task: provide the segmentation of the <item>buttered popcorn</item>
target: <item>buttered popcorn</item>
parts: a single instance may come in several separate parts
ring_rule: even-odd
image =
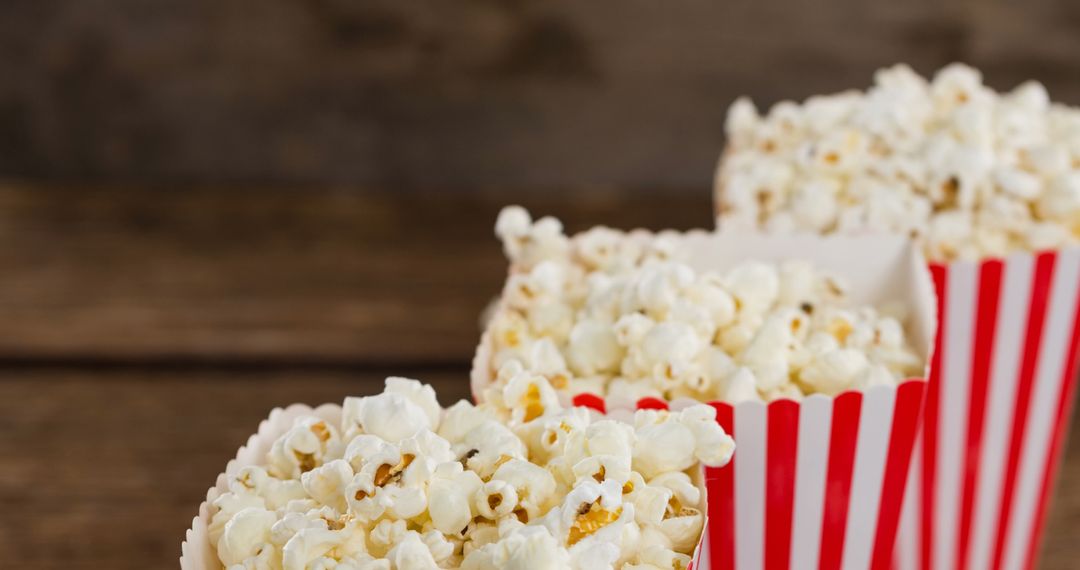
[[[1080,239],[1080,110],[1051,103],[1045,88],[1037,82],[1025,83],[1001,95],[984,85],[979,71],[957,63],[941,70],[928,82],[903,64],[876,72],[874,86],[864,93],[854,91],[810,98],[802,105],[782,101],[761,117],[748,99],[737,100],[729,110],[726,127],[728,143],[717,172],[716,186],[721,227],[786,232],[893,232],[919,238],[928,259],[942,261],[1004,256],[1012,252],[1057,249]]]
[[[549,217],[534,222],[522,208],[508,207],[501,213],[495,229],[512,264],[501,302],[488,325],[494,391],[510,391],[518,401],[549,402],[556,395],[519,385],[519,370],[528,370],[547,379],[553,391],[623,396],[635,400],[648,397],[730,401],[796,399],[808,393],[837,394],[845,390],[893,383],[922,373],[923,362],[906,341],[901,312],[850,306],[842,282],[801,260],[774,264],[748,262],[724,272],[697,272],[680,260],[679,234],[624,233],[600,227],[567,239],[557,221]],[[531,414],[525,406],[514,412],[527,419]]]
[[[345,399],[340,425],[315,417],[302,417],[272,445],[264,465],[245,467],[229,478],[228,491],[213,501],[208,536],[224,569],[258,570],[611,569],[686,569],[704,527],[703,500],[697,477],[701,465],[722,466],[730,460],[735,445],[715,420],[715,409],[701,404],[678,412],[640,412],[629,424],[605,418],[584,408],[562,409],[547,378],[511,365],[502,370],[506,386],[487,403],[477,407],[463,401],[443,410],[430,387],[413,380],[389,377],[382,395]]]

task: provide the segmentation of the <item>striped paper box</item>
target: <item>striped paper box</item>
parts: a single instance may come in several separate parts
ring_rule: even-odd
[[[713,401],[720,424],[736,439],[735,460],[724,468],[707,470],[709,529],[705,551],[709,569],[890,569],[914,442],[919,426],[926,379],[911,379],[895,387],[882,386],[863,392],[847,392],[836,397],[810,396],[799,402],[784,400],[769,403],[747,402],[735,406]],[[925,358],[929,358],[935,325],[933,287],[922,256],[903,239],[888,237],[858,238],[805,236],[781,237],[693,233],[686,236],[686,262],[697,270],[724,269],[746,260],[775,261],[805,259],[846,279],[852,286],[852,300],[859,304],[877,304],[889,300],[903,300],[912,310],[908,333]],[[693,402],[680,399],[669,403],[651,397],[630,403],[615,395],[580,394],[563,397],[564,404],[587,406],[615,415],[635,408],[681,408]],[[474,397],[481,399],[493,377],[491,336],[485,332],[474,358],[472,377]]]
[[[1034,567],[1048,500],[1058,466],[1075,390],[1077,342],[1080,335],[1080,247],[1056,252],[1014,255],[1004,259],[931,265],[939,302],[940,328],[927,396],[924,432],[919,439],[898,548],[898,566],[902,569],[1025,569]]]
[[[260,424],[256,433],[250,437],[247,443],[239,449],[235,458],[228,463],[224,472],[218,475],[215,485],[208,490],[206,500],[202,502],[181,546],[180,570],[220,570],[224,568],[217,557],[214,546],[210,544],[208,526],[214,513],[213,502],[222,494],[228,491],[228,478],[248,465],[262,465],[275,440],[289,430],[297,418],[308,416],[316,416],[334,425],[339,425],[341,420],[341,407],[334,404],[326,404],[314,409],[302,404],[293,404],[284,409],[276,408]],[[704,538],[710,532],[707,511],[702,538],[695,550],[688,570],[702,570],[710,568],[708,545]],[[697,479],[703,495],[703,502],[707,502],[707,490],[702,473]]]

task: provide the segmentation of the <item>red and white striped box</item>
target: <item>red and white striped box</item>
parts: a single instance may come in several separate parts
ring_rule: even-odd
[[[1016,255],[1003,259],[930,265],[939,299],[940,328],[927,394],[924,431],[918,444],[897,552],[900,570],[1034,568],[1048,499],[1058,467],[1076,385],[1077,344],[1080,333],[1080,247],[1055,252]]]
[[[724,468],[706,470],[709,523],[700,568],[749,570],[768,569],[890,568],[914,441],[919,427],[926,379],[910,379],[895,387],[883,386],[863,392],[847,392],[836,397],[810,396],[801,401],[747,402],[735,405],[712,401],[722,425],[736,440],[734,460]],[[686,260],[695,270],[725,269],[745,260],[774,261],[805,258],[817,267],[842,276],[851,284],[852,300],[858,304],[877,304],[891,300],[903,300],[911,310],[909,333],[916,347],[929,360],[935,327],[933,286],[921,254],[903,238],[877,236],[869,238],[741,235],[735,238],[721,234],[692,233],[685,236]],[[637,408],[680,408],[692,403],[684,399],[666,402],[651,397],[632,403],[613,395],[606,398],[581,393],[563,403],[591,407],[614,415]],[[474,397],[480,398],[493,377],[491,342],[486,332],[474,356],[472,378]]]
[[[181,545],[180,570],[221,570],[223,566],[218,559],[214,546],[210,544],[208,527],[214,512],[213,502],[228,490],[228,478],[249,465],[263,465],[267,454],[276,440],[290,429],[297,418],[305,416],[316,416],[333,425],[340,424],[342,411],[340,406],[333,404],[325,404],[314,409],[304,404],[293,404],[284,409],[276,408],[260,424],[256,432],[237,452],[235,458],[228,463],[224,472],[218,475],[215,485],[209,489]],[[707,515],[701,539],[694,552],[692,561],[686,570],[704,570],[710,568],[708,548],[709,525]],[[704,477],[700,476],[697,480],[704,497],[708,492],[704,484]]]

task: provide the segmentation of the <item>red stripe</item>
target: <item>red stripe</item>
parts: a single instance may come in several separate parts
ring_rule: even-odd
[[[929,384],[927,390],[922,451],[921,517],[922,527],[920,545],[921,569],[926,570],[932,569],[932,546],[934,527],[934,485],[936,477],[936,459],[941,383],[940,379],[942,356],[944,350],[946,293],[948,277],[948,266],[935,264],[929,267],[934,281],[937,298],[937,332],[935,336],[934,351],[931,361]]]
[[[706,483],[708,494],[708,506],[709,520],[708,529],[710,544],[710,559],[713,570],[733,570],[735,566],[735,515],[734,470],[737,459],[733,458],[724,468],[706,468]],[[710,403],[717,411],[717,421],[730,436],[735,437],[733,416],[735,411],[732,406],[722,403]]]
[[[992,352],[995,338],[1003,263],[999,260],[991,260],[982,263],[980,268],[975,337],[973,345],[969,400],[966,454],[962,475],[962,492],[956,568],[967,568],[975,491],[978,484],[978,472],[981,456],[981,449]]]
[[[669,403],[661,399],[653,397],[645,397],[638,400],[636,407],[638,409],[648,409],[665,410],[669,409]]]
[[[825,570],[839,569],[841,566],[855,454],[862,400],[862,394],[858,392],[847,392],[835,398],[834,403],[830,439],[830,444],[825,491],[819,568]]]
[[[1035,274],[1031,292],[1031,297],[1023,356],[1016,396],[1011,437],[1004,482],[1000,502],[1002,508],[998,521],[992,568],[997,569],[1001,567],[1004,548],[1012,510],[1012,497],[1015,487],[1020,450],[1027,424],[1033,382],[1049,294],[1049,287],[1056,257],[1051,253],[1037,255],[1035,266]]]
[[[790,400],[780,400],[768,405],[766,473],[765,538],[764,566],[766,570],[786,570],[790,564],[792,521],[794,497],[800,404]]]
[[[906,382],[899,386],[897,393],[884,478],[882,485],[881,500],[871,564],[871,570],[885,570],[893,567],[892,553],[898,527],[914,444],[919,425],[926,385],[924,380]]]
[[[575,407],[587,407],[595,410],[601,413],[606,413],[606,405],[604,400],[602,397],[588,393],[582,393],[572,397],[572,402]]]
[[[1058,471],[1065,433],[1070,423],[1068,419],[1072,414],[1077,384],[1078,344],[1080,344],[1080,299],[1078,299],[1069,351],[1066,356],[1067,360],[1056,415],[1056,420],[1051,447],[1043,473],[1042,489],[1036,512],[1035,523],[1028,541],[1027,568],[1035,568],[1043,529],[1045,522],[1045,513],[1049,496],[1054,488],[1054,480]]]

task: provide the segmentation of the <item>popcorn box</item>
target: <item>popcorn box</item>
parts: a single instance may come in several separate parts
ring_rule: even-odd
[[[1035,564],[1048,500],[1057,470],[1076,389],[1077,346],[1080,335],[1080,246],[1057,251],[972,262],[965,261],[930,265],[938,295],[940,327],[927,393],[924,428],[919,438],[898,547],[898,566],[903,569],[956,568],[1032,568]]]
[[[724,468],[706,470],[709,521],[700,568],[752,570],[762,568],[890,568],[915,438],[924,398],[925,378],[911,378],[896,386],[879,386],[863,392],[847,392],[835,397],[816,395],[797,401],[747,402],[736,405],[713,401],[718,420],[736,441],[735,459]],[[773,237],[753,235],[734,237],[716,233],[690,232],[683,243],[689,256],[681,260],[700,271],[727,268],[746,260],[773,261],[804,259],[849,281],[854,304],[873,304],[900,299],[912,310],[908,333],[928,363],[935,329],[933,286],[921,254],[904,239],[884,236],[861,238],[802,236]],[[638,408],[683,408],[691,402],[681,399],[669,402],[649,397],[633,403],[613,394],[606,399],[594,394],[579,394],[563,402],[612,413]],[[491,367],[493,345],[486,332],[475,354],[471,379],[474,397],[480,397],[495,375]]]
[[[208,490],[206,500],[202,502],[181,546],[180,570],[221,570],[222,566],[209,539],[208,527],[213,513],[212,502],[228,490],[228,478],[247,466],[265,464],[265,458],[275,440],[288,431],[298,417],[314,415],[334,425],[341,424],[342,407],[335,404],[325,404],[313,409],[305,404],[294,404],[284,408],[275,408],[259,425],[257,432],[248,439],[247,443],[238,450],[235,458],[229,461],[224,472],[217,476],[215,485]],[[710,536],[710,523],[706,512],[701,541],[695,549],[692,562],[687,570],[700,570],[710,568],[708,542],[704,538]],[[703,503],[708,503],[704,474],[699,474],[697,481],[703,493]]]

